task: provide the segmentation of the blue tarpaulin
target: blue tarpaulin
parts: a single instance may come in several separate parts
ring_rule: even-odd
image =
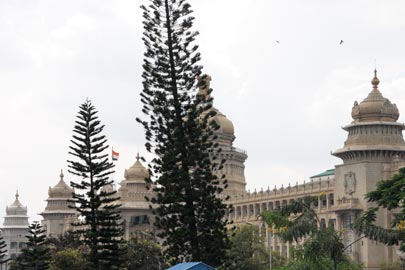
[[[169,268],[169,269],[166,270],[214,270],[216,269],[212,267],[205,264],[201,262],[189,262],[187,263],[181,263]]]

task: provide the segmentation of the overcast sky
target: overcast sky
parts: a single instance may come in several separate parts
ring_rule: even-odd
[[[398,105],[400,113],[405,112],[405,2],[401,0],[382,1],[364,0],[352,1],[298,0],[294,1],[252,0],[189,0],[195,11],[195,29],[200,32],[196,42],[200,47],[204,72],[211,75],[215,106],[234,123],[236,138],[234,146],[247,150],[246,174],[247,188],[251,190],[301,182],[342,162],[329,154],[342,146],[347,134],[340,127],[351,122],[351,108],[355,100],[362,101],[371,90],[371,80],[376,62],[382,94]],[[109,142],[120,154],[114,177],[118,182],[123,179],[124,170],[134,163],[137,151],[145,156],[143,131],[134,117],[142,117],[139,96],[141,89],[142,56],[144,49],[142,41],[142,19],[139,5],[146,1],[78,0],[60,1],[48,0],[0,0],[0,110],[2,129],[0,136],[0,216],[4,215],[5,207],[13,202],[15,191],[19,190],[21,202],[28,207],[30,217],[38,220],[37,214],[44,209],[48,188],[58,182],[60,169],[67,170],[68,148],[78,107],[88,96],[99,111]],[[71,176],[66,173],[66,180],[71,181]],[[399,121],[404,122],[402,114]]]

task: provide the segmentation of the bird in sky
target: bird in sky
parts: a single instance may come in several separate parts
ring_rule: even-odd
[[[276,42],[277,43],[279,44],[280,43],[277,39]]]
[[[342,39],[339,44],[340,45],[342,45],[344,41]]]

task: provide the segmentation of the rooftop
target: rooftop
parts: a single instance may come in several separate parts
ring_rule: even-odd
[[[214,268],[205,264],[201,262],[190,262],[186,263],[181,263],[169,268],[169,269],[166,270],[215,270]]]
[[[335,169],[329,169],[323,172],[310,177],[311,178],[320,177],[334,175],[335,171]]]

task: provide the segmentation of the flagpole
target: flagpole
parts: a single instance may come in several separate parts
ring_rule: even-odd
[[[111,179],[113,186],[115,184],[114,181],[114,169],[111,175]],[[112,150],[111,155],[112,163],[114,164],[113,152],[114,152],[113,146],[112,145]]]

